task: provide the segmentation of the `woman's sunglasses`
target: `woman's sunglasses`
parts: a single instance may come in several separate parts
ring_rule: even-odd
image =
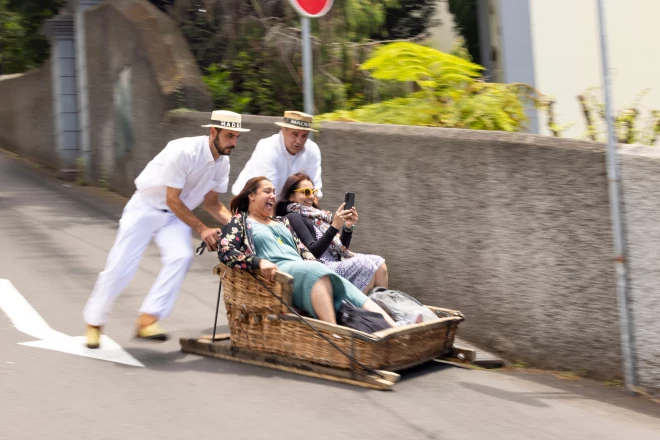
[[[302,192],[306,197],[317,196],[318,192],[318,189],[314,188],[310,189],[311,188],[302,188],[292,191],[295,192]]]

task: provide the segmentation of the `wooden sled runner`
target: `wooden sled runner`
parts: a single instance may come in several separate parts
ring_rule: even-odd
[[[290,311],[286,304],[291,306],[293,277],[279,271],[274,282],[268,282],[259,275],[254,276],[246,271],[234,270],[220,264],[213,269],[215,274],[220,276],[230,333],[193,338],[180,338],[181,350],[185,353],[190,353],[248,364],[380,390],[391,389],[400,378],[396,372],[434,360],[447,360],[453,363],[469,363],[475,359],[476,351],[456,348],[454,342],[457,327],[465,318],[461,312],[434,307],[428,307],[441,319],[389,329],[370,334],[307,317],[303,320]]]

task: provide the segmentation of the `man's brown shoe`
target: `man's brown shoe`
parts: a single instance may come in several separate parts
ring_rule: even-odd
[[[86,329],[86,338],[87,342],[86,344],[88,348],[93,349],[97,349],[100,345],[100,341],[101,331],[100,327],[92,326],[88,325]]]
[[[137,331],[136,337],[142,339],[154,340],[159,341],[165,341],[169,339],[169,334],[161,328],[157,322],[150,324],[150,325],[139,327]]]

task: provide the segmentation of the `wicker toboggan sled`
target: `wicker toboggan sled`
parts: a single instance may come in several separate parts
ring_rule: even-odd
[[[459,357],[469,361],[475,358],[473,350],[461,350],[453,346],[458,325],[465,319],[461,312],[434,307],[429,307],[441,320],[388,329],[370,334],[311,318],[300,319],[285,304],[291,306],[293,277],[278,271],[274,282],[269,282],[259,275],[254,275],[247,271],[233,270],[220,263],[213,272],[220,277],[230,333],[198,338],[180,338],[181,350],[186,353],[192,353],[250,364],[377,389],[390,389],[400,378],[396,372],[433,360]]]

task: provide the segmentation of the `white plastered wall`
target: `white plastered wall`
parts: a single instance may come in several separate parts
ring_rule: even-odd
[[[596,0],[530,0],[530,15],[533,45],[536,86],[542,93],[553,96],[557,101],[555,108],[556,121],[560,124],[574,124],[564,132],[563,137],[585,137],[586,126],[580,105],[576,97],[588,88],[601,86],[602,82],[597,5]],[[650,109],[660,109],[660,85],[658,79],[660,60],[656,55],[658,44],[656,35],[657,19],[660,14],[660,0],[635,0],[634,4],[625,0],[605,0],[605,9],[614,110],[619,111],[631,105],[644,89],[651,89],[642,99],[638,108],[643,111],[637,127],[645,127]],[[540,113],[541,134],[550,134],[546,126],[546,114]]]
[[[430,29],[430,41],[433,48],[443,52],[450,52],[453,47],[456,38],[458,34],[455,30],[455,24],[453,16],[449,11],[448,3],[444,0],[438,0],[437,7],[434,17],[435,20],[439,20],[441,24]]]

